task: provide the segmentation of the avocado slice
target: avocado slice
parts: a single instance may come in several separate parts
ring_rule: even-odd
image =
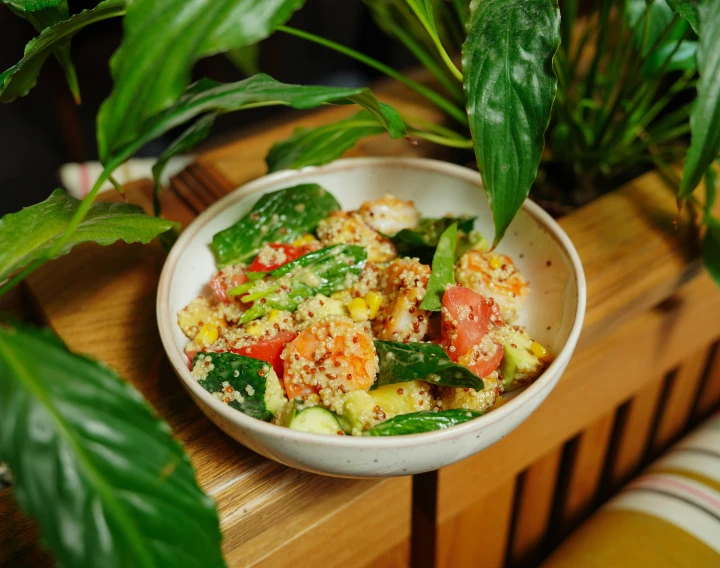
[[[522,328],[511,328],[505,337],[503,345],[504,356],[500,366],[500,371],[505,392],[509,392],[530,383],[542,373],[545,363],[533,353],[532,348],[533,341]]]
[[[368,429],[378,422],[375,410],[377,403],[368,392],[361,390],[348,392],[344,397],[342,412],[338,417],[341,425],[347,433],[352,433],[354,429],[362,432]]]

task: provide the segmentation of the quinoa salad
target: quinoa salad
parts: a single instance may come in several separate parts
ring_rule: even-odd
[[[332,194],[315,184],[305,184],[264,194],[239,221],[214,236],[211,245],[218,268],[203,292],[178,313],[178,324],[189,340],[185,350],[193,376],[217,400],[252,417],[296,430],[333,435],[380,436],[419,433],[446,428],[475,418],[500,406],[511,392],[535,380],[552,358],[548,351],[515,322],[529,293],[529,284],[508,256],[489,250],[488,242],[473,228],[474,218],[466,216],[423,217],[413,204],[390,195],[364,203],[355,211],[342,211]]]

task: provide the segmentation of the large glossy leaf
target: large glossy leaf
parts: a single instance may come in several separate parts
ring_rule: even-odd
[[[688,198],[700,182],[705,172],[720,152],[720,79],[720,41],[720,3],[713,0],[706,0],[699,5],[700,38],[697,53],[697,68],[700,76],[697,87],[697,98],[693,106],[690,119],[691,131],[691,141],[684,167],[684,171],[679,192],[680,197],[684,199]]]
[[[172,439],[168,426],[156,418],[139,393],[103,364],[72,353],[48,331],[25,327],[0,326],[0,458],[11,466],[15,479],[13,495],[22,508],[38,520],[43,543],[54,552],[58,566],[78,568],[89,566],[158,568],[170,566],[207,567],[225,566],[220,551],[221,537],[215,505],[197,486],[189,459],[179,444]]]
[[[46,28],[51,27],[62,21],[69,19],[69,10],[66,0],[62,0],[60,3],[35,11],[26,11],[11,7],[13,13],[29,21],[38,32],[42,32]],[[80,102],[80,95],[76,72],[70,56],[70,39],[59,44],[53,51],[55,57],[61,66],[65,74],[68,85],[76,101]]]
[[[142,131],[131,143],[114,151],[109,157],[106,164],[118,165],[148,142],[160,136],[172,128],[178,126],[199,115],[212,112],[223,113],[236,111],[259,106],[282,105],[300,109],[313,108],[325,103],[346,104],[354,103],[363,107],[385,127],[393,138],[405,136],[405,126],[398,113],[390,106],[381,104],[367,88],[354,88],[292,85],[278,82],[264,74],[259,74],[239,82],[224,84],[204,79],[190,86],[182,97],[172,106],[144,123]],[[193,132],[193,141],[198,142],[201,134],[208,131],[200,129]]]
[[[695,32],[699,34],[698,17],[698,8],[699,0],[667,0],[668,5],[677,13],[687,21],[692,27]]]
[[[80,202],[60,189],[56,189],[49,198],[40,203],[23,209],[16,213],[6,215],[0,219],[0,283],[17,269],[39,259],[50,260],[46,256],[64,233]],[[97,203],[92,205],[86,217],[79,225],[71,238],[52,258],[66,254],[75,245],[86,242],[93,242],[103,245],[108,245],[116,241],[148,243],[155,237],[176,226],[175,222],[146,215],[139,207],[127,204]]]
[[[329,162],[339,157],[346,151],[354,146],[361,139],[385,132],[385,128],[367,111],[362,111],[347,118],[334,123],[314,128],[299,128],[288,138],[273,145],[266,158],[269,172],[286,169],[301,168],[306,166],[319,165]]]
[[[48,8],[56,7],[62,4],[66,4],[66,0],[2,0],[2,3],[6,4],[18,10],[31,12],[44,10]]]
[[[704,265],[716,283],[720,286],[720,221],[714,218],[710,218],[707,223],[707,231],[702,244],[702,256]]]
[[[477,160],[493,213],[496,243],[500,240],[528,194],[535,179],[544,144],[544,134],[548,125],[557,84],[551,61],[560,43],[559,16],[556,0],[477,0],[472,3],[467,28],[467,38],[463,48],[463,71],[469,123]]]
[[[174,104],[182,95],[189,82],[192,67],[199,58],[257,42],[271,33],[274,27],[283,23],[302,5],[304,0],[197,0],[190,2],[183,0],[134,0],[129,6],[124,22],[124,37],[121,46],[112,57],[111,70],[115,83],[112,93],[102,105],[97,122],[97,134],[100,157],[104,162],[112,150],[129,143],[142,134],[145,121]]]
[[[62,47],[77,33],[88,25],[102,20],[122,15],[125,10],[125,0],[105,0],[92,9],[84,11],[43,30],[40,35],[29,42],[25,48],[23,59],[17,64],[0,74],[0,102],[10,102],[21,96],[25,96],[36,83],[38,75],[45,61],[58,47]]]

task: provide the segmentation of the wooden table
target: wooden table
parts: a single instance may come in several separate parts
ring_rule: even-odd
[[[430,474],[377,481],[334,479],[292,470],[256,455],[222,433],[201,414],[178,383],[161,348],[155,321],[155,293],[164,255],[159,246],[114,245],[106,248],[83,246],[34,274],[14,298],[24,316],[49,324],[74,350],[89,353],[114,366],[145,395],[189,450],[201,487],[219,503],[227,562],[233,566],[403,567],[413,566],[531,566],[593,506],[720,402],[720,355],[714,345],[720,335],[720,294],[699,268],[695,238],[686,218],[673,230],[674,199],[659,177],[650,173],[561,220],[580,252],[588,280],[588,310],[580,347],[561,382],[540,409],[511,435],[477,456]],[[162,195],[165,215],[186,224],[208,205],[238,185],[265,173],[264,156],[271,143],[288,135],[295,127],[326,123],[352,113],[349,107],[334,107],[271,127],[202,154]],[[0,493],[0,565],[47,565],[48,556],[37,547],[34,524],[17,511],[9,491]],[[431,155],[435,147],[378,137],[363,142],[347,155]],[[381,98],[405,112],[433,121],[439,117],[401,89],[387,87]],[[133,201],[149,206],[149,182],[139,182],[127,188]]]

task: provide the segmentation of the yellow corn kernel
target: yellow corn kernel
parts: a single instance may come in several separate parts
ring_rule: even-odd
[[[247,333],[252,336],[258,337],[263,334],[262,333],[262,329],[260,325],[256,323],[252,324],[246,328]]]
[[[371,290],[365,296],[365,301],[369,309],[369,319],[373,320],[377,315],[380,307],[382,303],[382,295],[378,292]]]
[[[268,317],[268,321],[272,323],[276,323],[280,321],[280,313],[278,309],[272,309],[269,313]]]
[[[534,355],[540,359],[545,359],[548,355],[548,351],[544,346],[534,340],[531,346],[531,350]]]
[[[501,268],[503,263],[501,258],[495,255],[494,255],[492,256],[491,256],[488,262],[491,269],[497,269]]]
[[[354,321],[359,322],[367,320],[369,315],[369,310],[368,306],[366,302],[363,298],[355,298],[348,304],[348,310],[351,316]]]
[[[292,245],[298,247],[314,242],[317,239],[313,235],[309,234],[304,234],[293,241]]]
[[[209,346],[217,340],[219,334],[217,326],[211,323],[204,323],[194,340],[201,345],[206,347]]]

